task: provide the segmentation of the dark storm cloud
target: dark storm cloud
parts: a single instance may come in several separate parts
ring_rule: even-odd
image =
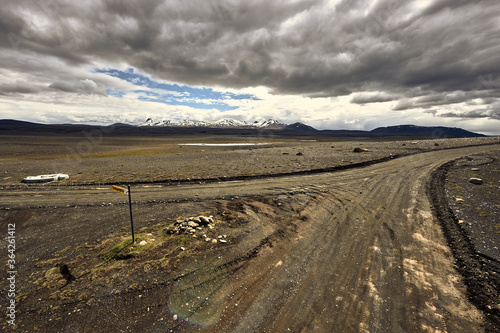
[[[474,110],[466,112],[447,112],[436,115],[440,117],[453,118],[486,118],[500,120],[500,105],[498,105],[496,109],[492,109]]]
[[[44,90],[43,88],[27,82],[14,82],[16,83],[8,84],[0,84],[0,95],[8,95],[29,94],[38,93]]]
[[[27,57],[38,59],[43,65],[50,59],[56,59],[64,66],[80,68],[101,64],[125,64],[155,77],[188,84],[218,85],[237,88],[264,85],[277,94],[291,93],[317,97],[337,96],[358,93],[351,101],[360,104],[390,101],[393,96],[402,96],[393,109],[424,108],[470,101],[476,98],[493,98],[489,103],[495,103],[499,90],[500,68],[497,63],[500,50],[499,16],[500,8],[497,0],[466,1],[462,0],[435,0],[423,7],[425,1],[390,1],[346,0],[331,4],[327,1],[247,1],[227,0],[205,1],[180,1],[174,0],[136,1],[99,0],[79,2],[58,0],[44,2],[5,0],[0,11],[0,48],[19,58],[10,63],[7,56],[0,57],[0,68],[14,68],[28,76],[49,78],[55,74],[20,62]],[[60,91],[102,94],[106,87],[94,86],[81,75],[71,79],[56,70],[56,79],[45,79],[45,87]],[[19,86],[19,93],[37,93],[37,82],[30,88]],[[481,78],[491,78],[489,85],[481,83]],[[377,95],[362,92],[385,92]]]
[[[350,101],[351,103],[358,104],[378,103],[391,101],[397,98],[386,94],[377,93],[375,94],[365,94],[361,93],[354,96]]]

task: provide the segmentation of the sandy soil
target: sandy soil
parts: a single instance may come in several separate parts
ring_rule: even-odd
[[[136,235],[145,245],[129,245],[129,224],[126,197],[100,185],[50,186],[21,185],[7,176],[1,189],[0,213],[3,228],[8,223],[16,223],[16,239],[18,326],[19,331],[68,332],[134,332],[139,330],[153,332],[243,332],[330,331],[340,329],[345,332],[482,332],[492,326],[485,314],[467,300],[467,291],[427,195],[431,172],[448,161],[480,151],[498,150],[499,146],[436,150],[459,142],[442,140],[436,147],[434,141],[414,143],[408,142],[290,142],[254,149],[215,148],[213,154],[239,165],[238,154],[261,154],[262,158],[315,158],[329,168],[327,152],[343,149],[336,158],[348,157],[353,164],[375,155],[384,156],[426,149],[426,153],[396,158],[383,163],[343,171],[234,181],[174,184],[164,183],[133,184]],[[80,165],[98,166],[100,179],[115,172],[113,164],[99,164],[106,158],[140,170],[157,157],[164,162],[167,155],[155,153],[169,143],[160,142],[142,144],[152,149],[147,155],[96,157],[84,157]],[[212,229],[200,230],[193,236],[166,232],[179,220],[201,214],[215,216]],[[4,170],[17,165],[33,171],[41,164],[51,162],[41,157],[32,164],[12,156],[1,159]],[[138,148],[114,142],[93,153],[128,151]],[[64,146],[54,140],[46,153],[65,159]],[[201,148],[190,147],[190,153],[181,153],[184,163],[195,162]],[[222,173],[204,173],[204,164],[197,163],[198,177],[223,177]],[[65,263],[75,279],[67,282],[57,264]],[[227,238],[227,244],[202,241],[201,231],[211,238]],[[351,153],[354,145],[370,149],[367,153]],[[462,143],[475,144],[487,139],[475,139]],[[254,168],[266,169],[255,160]],[[302,152],[303,156],[291,155],[293,151]],[[2,248],[6,248],[6,239],[1,239]],[[0,287],[5,290],[6,284],[3,278]],[[289,149],[288,156],[279,150]]]

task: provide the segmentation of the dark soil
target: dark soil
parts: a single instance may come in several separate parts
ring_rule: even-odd
[[[476,306],[484,312],[489,320],[486,330],[490,332],[498,332],[500,328],[500,228],[500,193],[499,189],[500,163],[496,155],[487,153],[467,157],[450,162],[440,167],[433,175],[430,187],[430,191],[435,211],[456,261],[456,265],[458,270],[464,278],[469,299]],[[481,185],[476,185],[469,182],[470,177],[480,177],[485,182]]]

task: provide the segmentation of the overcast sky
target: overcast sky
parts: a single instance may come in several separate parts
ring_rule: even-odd
[[[74,123],[107,124],[121,122],[136,124],[150,117],[159,120],[217,120],[224,117],[252,121],[274,118],[286,123],[300,121],[320,129],[372,129],[379,126],[405,124],[454,126],[487,134],[500,134],[500,0],[420,0],[416,1],[360,0],[300,1],[240,0],[127,0],[46,0],[2,0],[0,12],[0,117],[47,123]]]

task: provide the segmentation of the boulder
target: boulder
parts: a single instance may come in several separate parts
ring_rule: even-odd
[[[199,216],[200,221],[200,225],[208,225],[210,222],[208,217],[203,216]]]
[[[483,180],[479,178],[470,178],[469,181],[470,183],[479,185],[483,184]]]

